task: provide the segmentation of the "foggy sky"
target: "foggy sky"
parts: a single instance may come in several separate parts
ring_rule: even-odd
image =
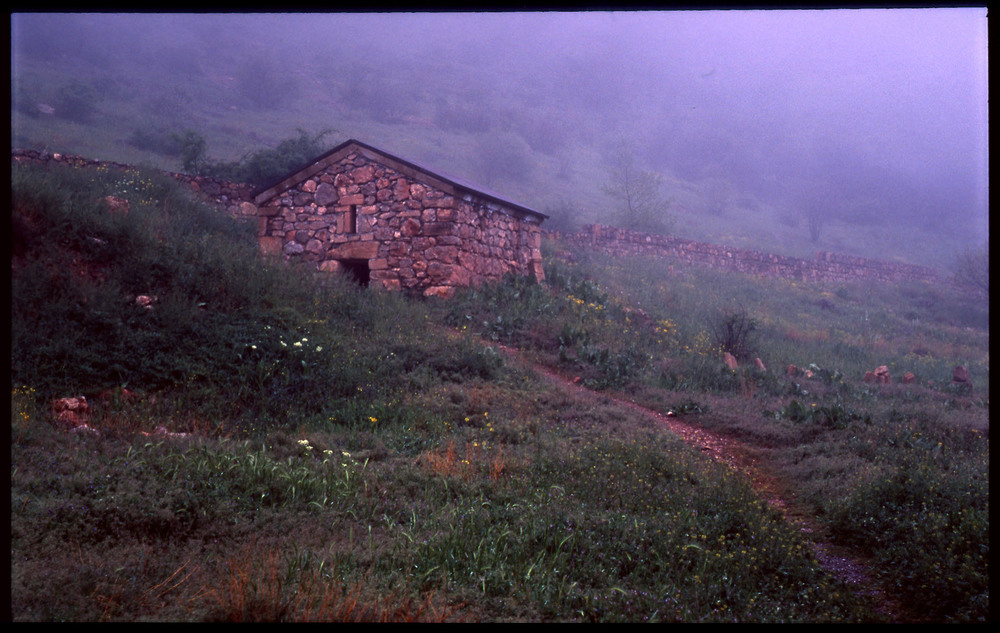
[[[984,238],[988,235],[987,29],[985,8],[861,9],[806,11],[714,11],[426,14],[88,15],[75,17],[93,29],[109,60],[178,53],[198,41],[212,40],[214,48],[202,63],[232,63],[247,52],[272,56],[289,69],[326,59],[393,72],[395,68],[422,69],[421,85],[430,94],[441,86],[467,85],[467,95],[523,99],[523,111],[547,112],[557,124],[561,111],[586,110],[597,152],[624,135],[636,140],[643,157],[654,167],[691,179],[722,173],[741,188],[776,203],[831,205],[830,197],[841,195],[865,213],[949,224],[957,221]],[[12,27],[15,70],[19,43],[16,15]]]

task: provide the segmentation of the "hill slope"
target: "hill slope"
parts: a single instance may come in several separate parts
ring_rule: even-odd
[[[469,290],[453,302],[415,302],[259,261],[248,228],[196,203],[178,185],[145,170],[127,174],[14,167],[12,175],[16,246],[12,270],[12,613],[15,620],[438,621],[886,621],[893,618],[823,565],[809,545],[813,537],[764,501],[744,472],[712,460],[661,421],[681,417],[687,428],[742,446],[757,468],[779,478],[831,542],[869,554],[873,579],[900,598],[905,619],[975,621],[987,614],[988,500],[988,316],[971,304],[941,314],[931,288],[851,285],[833,289],[715,275],[694,269],[667,276],[653,261],[587,257],[574,263],[548,258],[548,285],[513,279]],[[731,371],[722,363],[710,323],[742,314],[751,318],[760,339],[745,342],[773,368],[793,358],[808,370],[794,377],[745,365]],[[899,376],[904,367],[920,374],[920,384],[867,385],[857,375],[877,358]],[[84,422],[62,419],[52,400],[85,395]],[[970,384],[951,384],[951,368],[960,359],[969,366]],[[544,381],[534,366],[569,377],[573,390]],[[129,201],[128,213],[112,212],[104,197],[116,192]],[[726,313],[732,299],[742,299],[750,313]],[[863,314],[869,329],[847,329]]]

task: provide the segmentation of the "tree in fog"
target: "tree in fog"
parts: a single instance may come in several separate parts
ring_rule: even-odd
[[[699,182],[705,208],[710,214],[718,216],[725,213],[735,192],[735,188],[733,184],[729,179],[722,175],[711,173]]]
[[[660,196],[663,178],[659,173],[642,169],[637,165],[633,151],[626,142],[621,142],[608,169],[608,180],[601,190],[614,201],[613,220],[618,226],[628,229],[656,233],[666,233],[671,229],[672,219],[668,212],[670,201]]]
[[[958,256],[954,266],[954,277],[957,283],[989,293],[989,250],[988,241],[981,249],[969,249]]]
[[[237,87],[240,95],[249,101],[252,106],[261,109],[273,108],[282,104],[293,102],[298,95],[298,84],[289,74],[287,70],[262,53],[245,58],[236,70]]]
[[[90,122],[93,116],[97,111],[97,104],[101,97],[97,90],[91,85],[76,79],[74,79],[60,88],[54,100],[55,111],[56,115],[76,122],[85,123]]]

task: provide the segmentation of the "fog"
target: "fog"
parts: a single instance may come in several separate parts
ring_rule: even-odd
[[[971,245],[988,238],[988,89],[986,8],[908,9],[616,12],[173,15],[49,14],[12,16],[12,93],[45,92],[31,62],[89,66],[112,78],[144,76],[147,82],[116,80],[141,91],[163,89],[156,76],[239,78],[251,62],[258,84],[282,75],[288,82],[260,95],[257,110],[279,112],[292,108],[310,130],[324,120],[345,135],[439,161],[449,153],[447,143],[463,133],[482,147],[502,144],[501,165],[456,163],[493,185],[508,186],[538,205],[548,201],[545,188],[561,186],[559,198],[587,188],[550,182],[532,172],[539,159],[560,167],[555,176],[571,183],[579,163],[601,161],[615,143],[627,138],[644,164],[678,182],[717,186],[797,217],[861,226],[894,224],[956,234]],[[191,110],[174,118],[210,126],[209,104],[191,87],[172,107]],[[362,129],[379,138],[363,138],[343,122],[361,108],[381,125]],[[589,220],[602,220],[596,207],[571,199],[589,212]],[[220,107],[247,109],[245,90],[242,102]],[[530,191],[511,182],[529,180]]]

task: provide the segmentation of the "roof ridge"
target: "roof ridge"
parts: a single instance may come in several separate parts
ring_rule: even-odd
[[[253,193],[254,198],[270,190],[275,189],[301,172],[306,170],[329,157],[335,155],[351,145],[355,145],[449,184],[468,193],[489,199],[493,201],[543,219],[548,219],[548,215],[514,201],[500,193],[489,189],[464,178],[400,157],[394,154],[354,138],[349,138],[297,168],[292,170],[280,178],[269,184],[256,189]]]

